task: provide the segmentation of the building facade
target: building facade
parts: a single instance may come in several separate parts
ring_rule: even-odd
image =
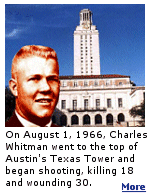
[[[139,125],[140,118],[133,119],[130,115],[129,111],[133,106],[138,105],[144,100],[145,92],[145,87],[137,87],[132,84],[129,76],[121,75],[88,75],[86,76],[61,76],[60,78],[61,82],[59,102],[58,101],[57,107],[54,114],[55,121],[59,124],[63,126],[118,126],[118,122],[123,126],[130,126]]]
[[[76,27],[76,29],[74,32],[74,76],[60,76],[60,84],[61,82],[59,101],[53,115],[53,122],[54,122],[62,126],[79,126],[77,127],[86,126],[134,126],[139,125],[140,118],[133,119],[130,115],[129,111],[133,106],[138,105],[144,100],[145,94],[145,87],[138,87],[134,86],[130,79],[130,76],[114,74],[112,75],[100,75],[100,63],[99,40],[99,34],[97,28],[93,25],[92,18],[92,12],[87,9],[83,9],[80,13],[80,25]]]

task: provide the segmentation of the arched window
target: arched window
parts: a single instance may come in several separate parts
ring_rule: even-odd
[[[118,114],[118,121],[121,122],[125,121],[125,117],[123,113],[119,113],[121,114]]]
[[[84,115],[83,118],[83,125],[90,124],[90,117],[87,113],[87,115]]]
[[[78,125],[79,124],[79,120],[77,115],[73,115],[71,118],[71,125]]]
[[[112,114],[108,114],[106,117],[107,125],[113,125],[113,115]]]
[[[95,124],[102,124],[102,116],[99,114],[98,113],[95,117]]]
[[[60,125],[62,126],[66,126],[67,124],[67,116],[65,115],[61,115],[60,120]]]

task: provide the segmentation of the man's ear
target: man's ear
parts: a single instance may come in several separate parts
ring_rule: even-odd
[[[11,78],[9,82],[9,87],[13,95],[16,97],[18,96],[17,87],[17,81],[15,79]]]

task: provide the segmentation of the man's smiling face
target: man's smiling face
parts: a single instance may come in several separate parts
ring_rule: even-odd
[[[58,63],[54,58],[46,60],[45,58],[33,56],[19,61],[16,78],[16,111],[24,118],[28,120],[37,124],[42,120],[46,120],[48,121],[52,115],[58,101],[59,93],[59,70]]]

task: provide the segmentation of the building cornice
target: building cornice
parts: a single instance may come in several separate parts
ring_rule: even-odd
[[[133,89],[131,87],[121,88],[84,88],[80,89],[82,88],[78,89],[74,87],[73,87],[69,89],[60,89],[61,93],[63,90],[64,92],[69,91],[98,91],[102,90],[100,91],[109,90],[126,90],[131,89],[129,90]]]
[[[67,80],[70,79],[68,80],[81,79],[99,79],[97,78],[101,79],[116,78],[130,78],[130,76],[115,74],[107,74],[105,75],[77,75],[71,76],[73,75],[67,76],[60,76],[59,79],[62,80]]]
[[[145,90],[145,87],[143,86],[137,86],[139,87],[135,87],[130,94],[131,95],[138,90]]]

